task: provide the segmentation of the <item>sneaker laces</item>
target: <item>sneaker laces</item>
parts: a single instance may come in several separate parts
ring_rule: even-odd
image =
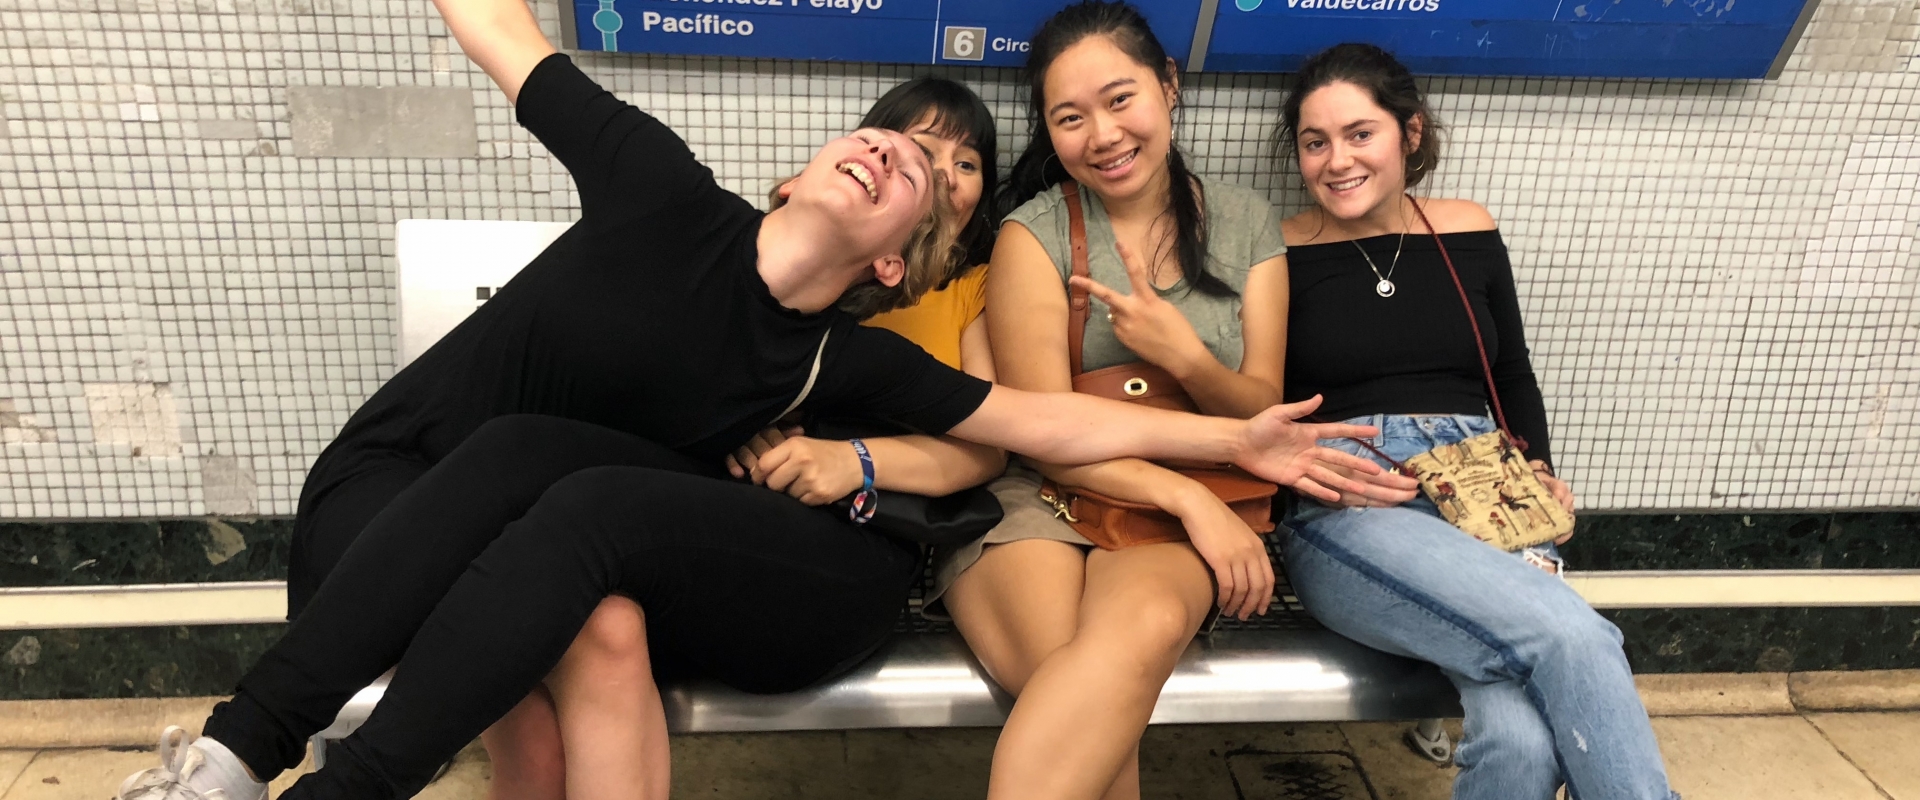
[[[178,726],[169,726],[161,735],[158,746],[161,765],[138,772],[124,780],[116,795],[117,800],[225,800],[226,792],[216,789],[202,793],[185,785],[185,781],[204,764],[204,755],[200,750],[190,747],[182,747],[186,739],[186,731]]]

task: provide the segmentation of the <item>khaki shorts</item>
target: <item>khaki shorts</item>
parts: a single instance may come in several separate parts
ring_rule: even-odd
[[[932,559],[933,585],[923,601],[923,615],[935,619],[947,619],[944,606],[937,602],[960,576],[979,560],[986,546],[1030,539],[1047,539],[1089,548],[1096,546],[1055,516],[1055,508],[1039,497],[1041,475],[1023,465],[1015,464],[1001,477],[989,483],[988,487],[1003,507],[1003,520],[983,537],[969,544],[950,548],[936,548]]]

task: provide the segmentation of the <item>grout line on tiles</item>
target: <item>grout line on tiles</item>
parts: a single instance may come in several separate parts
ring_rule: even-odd
[[[44,750],[36,749],[15,775],[7,781],[6,785],[0,785],[0,800],[10,795],[14,787],[22,776],[24,776]]]
[[[1812,717],[1804,713],[1800,717],[1807,722],[1833,750],[1875,788],[1884,800],[1898,800],[1870,773],[1865,769],[1849,754],[1835,742],[1831,738],[1821,725]]]

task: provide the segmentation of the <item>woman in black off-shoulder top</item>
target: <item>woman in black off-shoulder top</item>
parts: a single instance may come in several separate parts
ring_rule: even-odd
[[[1325,396],[1321,417],[1377,426],[1382,433],[1369,443],[1396,461],[1492,431],[1486,375],[1461,293],[1468,297],[1507,423],[1556,501],[1571,513],[1574,494],[1553,474],[1545,406],[1528,355],[1513,274],[1501,235],[1487,210],[1469,200],[1413,199],[1406,191],[1438,165],[1437,128],[1410,73],[1388,53],[1370,45],[1347,44],[1309,58],[1283,110],[1281,140],[1292,147],[1314,207],[1283,223],[1289,249],[1291,292],[1285,397]],[[1436,663],[1460,691],[1467,735],[1456,752],[1455,800],[1549,800],[1564,783],[1574,798],[1672,798],[1657,745],[1614,626],[1594,612],[1560,577],[1562,564],[1552,544],[1507,554],[1444,522],[1433,503],[1423,497],[1396,506],[1353,497],[1332,505],[1303,498],[1289,520],[1285,554],[1291,584],[1307,609],[1328,627],[1363,644]],[[1355,441],[1327,443],[1386,463]],[[1442,254],[1443,244],[1462,282],[1457,289]]]

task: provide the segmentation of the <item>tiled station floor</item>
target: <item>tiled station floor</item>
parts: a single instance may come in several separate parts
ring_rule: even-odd
[[[1786,712],[1712,716],[1657,716],[1655,720],[1674,787],[1689,800],[1920,800],[1920,711],[1814,712],[1774,709]],[[1190,800],[1291,800],[1298,797],[1355,800],[1446,800],[1453,769],[1424,760],[1402,744],[1403,723],[1346,723],[1340,724],[1168,726],[1151,728],[1142,749],[1145,797]],[[984,798],[995,730],[957,729],[681,736],[674,741],[674,797],[750,800],[797,798],[913,799]],[[150,747],[122,746],[0,750],[0,800],[97,800],[109,798],[122,777],[155,762]],[[484,798],[490,769],[483,752],[473,746],[421,798]]]

